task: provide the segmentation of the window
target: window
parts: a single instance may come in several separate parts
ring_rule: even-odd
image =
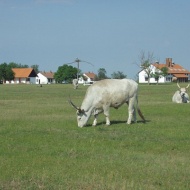
[[[169,82],[172,80],[171,77],[166,77],[166,81]]]
[[[53,80],[49,78],[48,81],[50,83],[52,83]]]

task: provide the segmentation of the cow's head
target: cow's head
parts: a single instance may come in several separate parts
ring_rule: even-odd
[[[190,84],[186,85],[188,86],[184,88],[181,88],[179,84],[177,82],[178,89],[179,87],[179,92],[183,102],[184,100],[185,94],[187,93],[187,89],[190,85]]]
[[[77,111],[76,110],[77,119],[78,127],[84,127],[86,124],[90,116],[89,116],[88,112],[85,112],[85,110],[78,107],[69,99],[69,102],[73,108],[74,107]]]

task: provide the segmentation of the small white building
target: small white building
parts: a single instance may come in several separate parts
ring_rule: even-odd
[[[139,75],[139,83],[148,83],[148,76],[146,71],[145,70],[141,70],[138,75]],[[158,69],[153,65],[151,64],[149,68],[147,69],[151,70],[151,74],[155,74],[155,72],[161,73],[160,72],[162,71]],[[159,80],[158,81],[160,83],[164,83],[166,82],[166,78],[164,76],[160,76]],[[149,82],[152,83],[157,83],[157,81],[155,78],[151,77],[150,76]]]
[[[86,72],[88,73],[84,73],[82,78],[81,76],[78,81],[79,84],[88,85],[89,84],[93,84],[95,80],[96,75],[92,72]]]
[[[37,75],[36,80],[36,84],[50,84],[55,83],[54,74],[54,73],[50,71],[51,72],[39,72]]]

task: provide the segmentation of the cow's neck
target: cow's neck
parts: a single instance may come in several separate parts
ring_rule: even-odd
[[[85,112],[89,112],[90,111],[91,112],[93,108],[92,103],[92,101],[83,101],[82,105],[81,106],[81,110],[82,108]]]

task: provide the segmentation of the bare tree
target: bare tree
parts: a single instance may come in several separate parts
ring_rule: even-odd
[[[154,57],[152,52],[148,52],[146,57],[144,50],[143,52],[142,50],[139,57],[140,63],[140,68],[142,68],[145,72],[147,76],[148,80],[148,84],[150,84],[150,79],[152,71],[151,63],[152,65],[154,58]]]

